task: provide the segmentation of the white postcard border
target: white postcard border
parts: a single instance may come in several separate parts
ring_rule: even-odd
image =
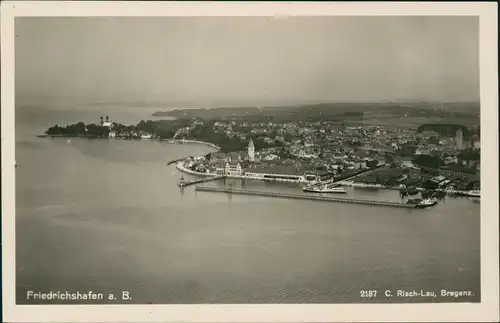
[[[8,322],[266,322],[387,321],[498,321],[498,314],[498,159],[498,102],[497,3],[475,2],[461,3],[455,2],[413,2],[399,3],[379,2],[353,3],[339,2],[333,3],[211,2],[18,2],[10,1],[1,3],[1,98],[2,186],[3,318]],[[480,17],[480,45],[481,151],[482,186],[481,217],[481,274],[482,302],[478,304],[463,303],[445,304],[346,304],[226,305],[15,305],[15,195],[14,90],[14,17],[23,16],[206,16],[284,16],[373,15],[471,15]]]

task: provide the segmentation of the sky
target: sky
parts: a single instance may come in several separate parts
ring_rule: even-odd
[[[452,16],[388,17],[331,17],[135,17],[17,18],[15,27],[16,101],[43,100],[49,101],[74,100],[80,102],[141,102],[214,101],[238,103],[255,102],[384,101],[413,100],[444,101],[466,101],[479,99],[479,21],[477,17]]]

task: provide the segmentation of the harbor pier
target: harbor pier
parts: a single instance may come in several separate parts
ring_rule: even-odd
[[[245,190],[226,188],[221,188],[201,186],[195,186],[195,190],[205,192],[215,192],[231,194],[249,195],[265,197],[274,197],[281,198],[298,199],[316,201],[322,201],[343,203],[356,204],[380,206],[405,208],[412,209],[417,207],[415,205],[397,202],[355,199],[321,196],[317,196],[301,194],[296,194],[273,192]],[[212,177],[210,180],[214,180]]]
[[[179,186],[181,187],[185,187],[197,184],[206,183],[206,182],[215,181],[220,179],[224,179],[227,177],[224,175],[220,176],[217,176],[205,178],[189,182],[187,181],[182,180],[179,182]]]

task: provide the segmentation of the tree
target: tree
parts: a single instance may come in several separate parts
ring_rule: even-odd
[[[459,159],[469,161],[469,160],[474,161],[479,161],[480,159],[480,152],[477,150],[468,149],[461,152],[460,153],[458,157]]]
[[[413,159],[413,163],[419,166],[431,168],[439,168],[443,165],[443,161],[437,156],[423,155],[418,155],[417,157]]]
[[[88,135],[102,137],[108,136],[109,132],[109,128],[93,124],[89,124],[88,126],[87,124],[87,131]]]
[[[145,121],[143,120],[141,120],[137,125],[136,127],[138,131],[144,130],[143,129],[145,125]]]
[[[370,160],[366,162],[367,167],[372,168],[376,167],[378,165],[378,161],[376,160]]]
[[[49,128],[45,133],[49,135],[58,135],[63,133],[63,128],[62,128],[57,125],[54,126]]]
[[[431,181],[426,181],[422,183],[422,187],[426,189],[431,189],[429,190],[436,189],[438,186],[438,184]]]
[[[71,125],[67,126],[66,129],[68,134],[77,135],[81,135],[85,134],[85,130],[86,128],[84,123],[82,122],[78,122],[78,123]]]
[[[428,140],[429,143],[434,144],[439,144],[439,138],[435,136],[431,136]]]

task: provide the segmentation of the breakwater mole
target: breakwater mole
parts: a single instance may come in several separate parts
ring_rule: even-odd
[[[181,180],[179,183],[180,188],[181,187],[184,187],[203,183],[227,178],[223,174],[222,176],[218,176],[206,178],[189,182],[182,179]]]
[[[221,188],[201,186],[195,186],[195,190],[205,192],[215,192],[231,194],[249,195],[267,197],[285,198],[294,199],[299,199],[317,201],[337,202],[342,203],[358,204],[380,206],[405,208],[412,209],[416,208],[415,205],[403,203],[386,201],[367,200],[344,198],[321,196],[316,196],[301,194],[296,194],[273,192],[246,190],[226,188]]]

